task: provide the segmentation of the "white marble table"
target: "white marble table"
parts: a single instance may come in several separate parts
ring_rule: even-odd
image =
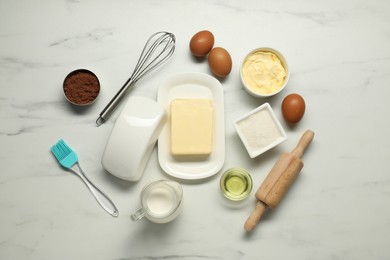
[[[390,94],[390,4],[384,0],[320,1],[178,1],[75,1],[20,1],[2,0],[0,7],[0,259],[388,259],[390,234],[389,119],[390,103],[387,99]],[[154,32],[164,30],[172,32],[177,36],[177,49],[170,63],[140,83],[128,94],[155,98],[159,84],[170,75],[182,72],[201,72],[210,74],[207,63],[194,60],[188,50],[189,38],[201,29],[210,29],[216,37],[215,45],[227,48],[234,62],[232,72],[223,82],[225,105],[226,159],[222,170],[212,178],[195,182],[182,182],[185,194],[184,210],[178,219],[167,225],[152,224],[146,220],[135,223],[128,217],[138,206],[138,195],[142,187],[151,180],[171,178],[159,167],[155,148],[140,182],[132,183],[122,181],[105,172],[100,163],[104,147],[120,109],[101,128],[93,125],[101,110],[130,75],[144,42]],[[289,192],[277,209],[269,212],[254,232],[246,236],[243,225],[255,202],[253,190],[248,202],[236,209],[226,205],[219,192],[219,177],[226,168],[242,166],[252,174],[256,190],[280,154],[293,148],[300,136],[307,128],[316,132],[314,141],[304,156],[305,167]],[[281,121],[289,137],[287,141],[256,159],[250,159],[232,126],[232,120],[268,101],[281,120],[280,105],[284,96],[294,91],[305,97],[307,108],[304,119],[292,129]],[[277,96],[266,100],[251,98],[240,86],[238,72],[240,62],[251,49],[263,46],[273,47],[285,54],[291,68],[291,77],[287,88]],[[80,179],[60,167],[48,149],[60,138],[65,138],[79,154],[81,162],[90,177],[112,197],[121,212],[118,218],[112,218],[100,208]],[[61,91],[63,78],[72,70],[86,67],[98,75],[103,89],[98,101],[87,109],[75,109],[66,102]]]

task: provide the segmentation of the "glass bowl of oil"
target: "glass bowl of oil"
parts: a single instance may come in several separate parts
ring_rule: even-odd
[[[225,171],[221,177],[220,182],[220,187],[223,194],[226,198],[232,201],[239,201],[243,200],[248,197],[251,192],[253,186],[252,179],[249,173],[245,170],[241,168],[230,168]]]

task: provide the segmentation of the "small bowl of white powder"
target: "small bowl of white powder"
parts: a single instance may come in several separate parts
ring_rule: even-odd
[[[275,115],[269,103],[265,103],[238,119],[233,123],[236,130],[251,158],[254,158],[267,151],[286,140],[287,136],[279,121]]]

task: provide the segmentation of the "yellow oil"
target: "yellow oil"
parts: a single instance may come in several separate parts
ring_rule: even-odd
[[[250,193],[252,189],[252,180],[250,175],[245,170],[238,168],[231,168],[226,171],[222,176],[220,185],[223,193],[225,197],[231,200],[237,201],[247,198]]]

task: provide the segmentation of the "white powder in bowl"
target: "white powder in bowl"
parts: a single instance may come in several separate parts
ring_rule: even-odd
[[[264,148],[269,145],[280,139],[284,136],[281,134],[270,113],[267,109],[261,109],[248,117],[238,122],[237,125],[241,132],[241,137],[246,145],[252,150],[258,150]]]

